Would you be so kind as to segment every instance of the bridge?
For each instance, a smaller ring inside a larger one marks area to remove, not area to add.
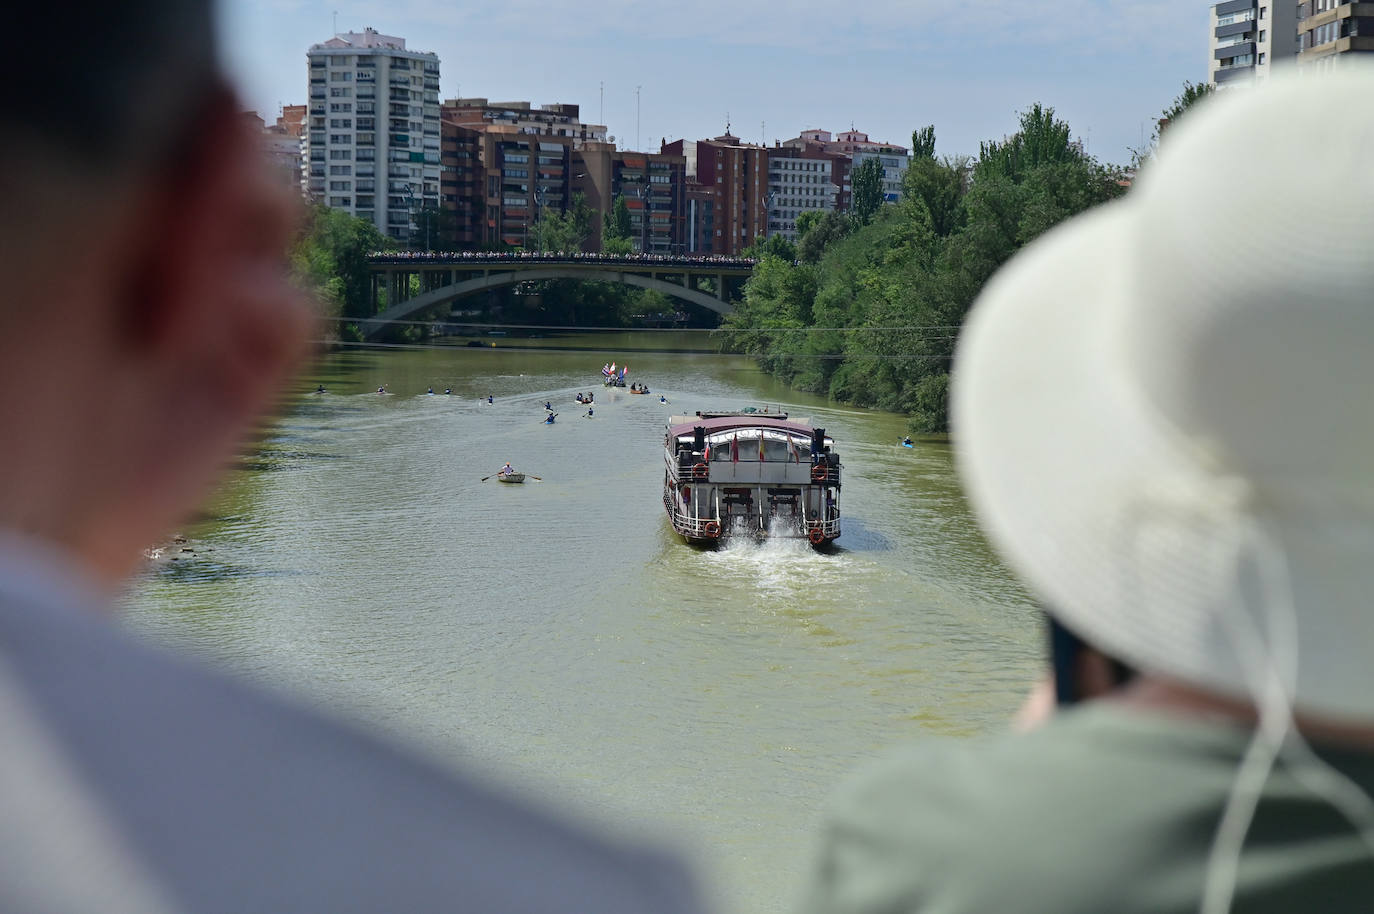
[[[722,314],[731,313],[744,283],[753,272],[754,259],[711,256],[698,257],[648,254],[609,255],[605,254],[473,253],[390,252],[370,255],[368,261],[372,275],[371,300],[375,309],[384,289],[387,308],[373,318],[358,322],[366,339],[373,339],[392,321],[402,320],[440,305],[489,290],[525,282],[564,279],[618,283],[659,291],[663,294]],[[418,277],[418,294],[413,294],[411,277]]]

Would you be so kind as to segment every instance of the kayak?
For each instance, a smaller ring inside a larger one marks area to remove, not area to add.
[[[914,448],[914,444],[910,442],[902,441],[898,443],[902,446],[909,448]]]

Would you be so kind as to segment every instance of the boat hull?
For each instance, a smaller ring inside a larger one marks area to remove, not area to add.
[[[499,482],[507,484],[520,484],[525,482],[525,474],[521,473],[513,473],[509,474],[496,476]]]

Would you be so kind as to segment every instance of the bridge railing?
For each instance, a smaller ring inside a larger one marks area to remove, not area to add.
[[[678,255],[647,253],[613,254],[574,252],[430,252],[377,252],[368,254],[367,262],[379,265],[419,266],[423,265],[468,266],[523,266],[549,264],[599,266],[612,265],[625,267],[648,268],[680,267],[737,270],[752,270],[757,263],[757,259],[714,255]]]

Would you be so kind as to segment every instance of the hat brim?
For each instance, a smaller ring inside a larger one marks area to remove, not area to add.
[[[989,282],[966,321],[957,352],[951,394],[952,429],[964,486],[985,530],[1001,555],[1062,621],[1090,643],[1128,663],[1242,698],[1254,693],[1235,646],[1235,613],[1243,613],[1261,629],[1275,598],[1289,607],[1308,598],[1349,604],[1336,610],[1350,625],[1304,627],[1297,664],[1299,702],[1330,717],[1371,717],[1367,669],[1369,613],[1359,593],[1322,591],[1326,581],[1364,578],[1335,566],[1360,561],[1358,548],[1335,557],[1321,530],[1289,530],[1301,554],[1288,561],[1289,592],[1267,595],[1256,578],[1249,538],[1257,522],[1226,476],[1213,474],[1191,443],[1158,417],[1132,378],[1128,320],[1150,304],[1131,301],[1138,250],[1134,205],[1129,197],[1082,215],[1032,243]]]

